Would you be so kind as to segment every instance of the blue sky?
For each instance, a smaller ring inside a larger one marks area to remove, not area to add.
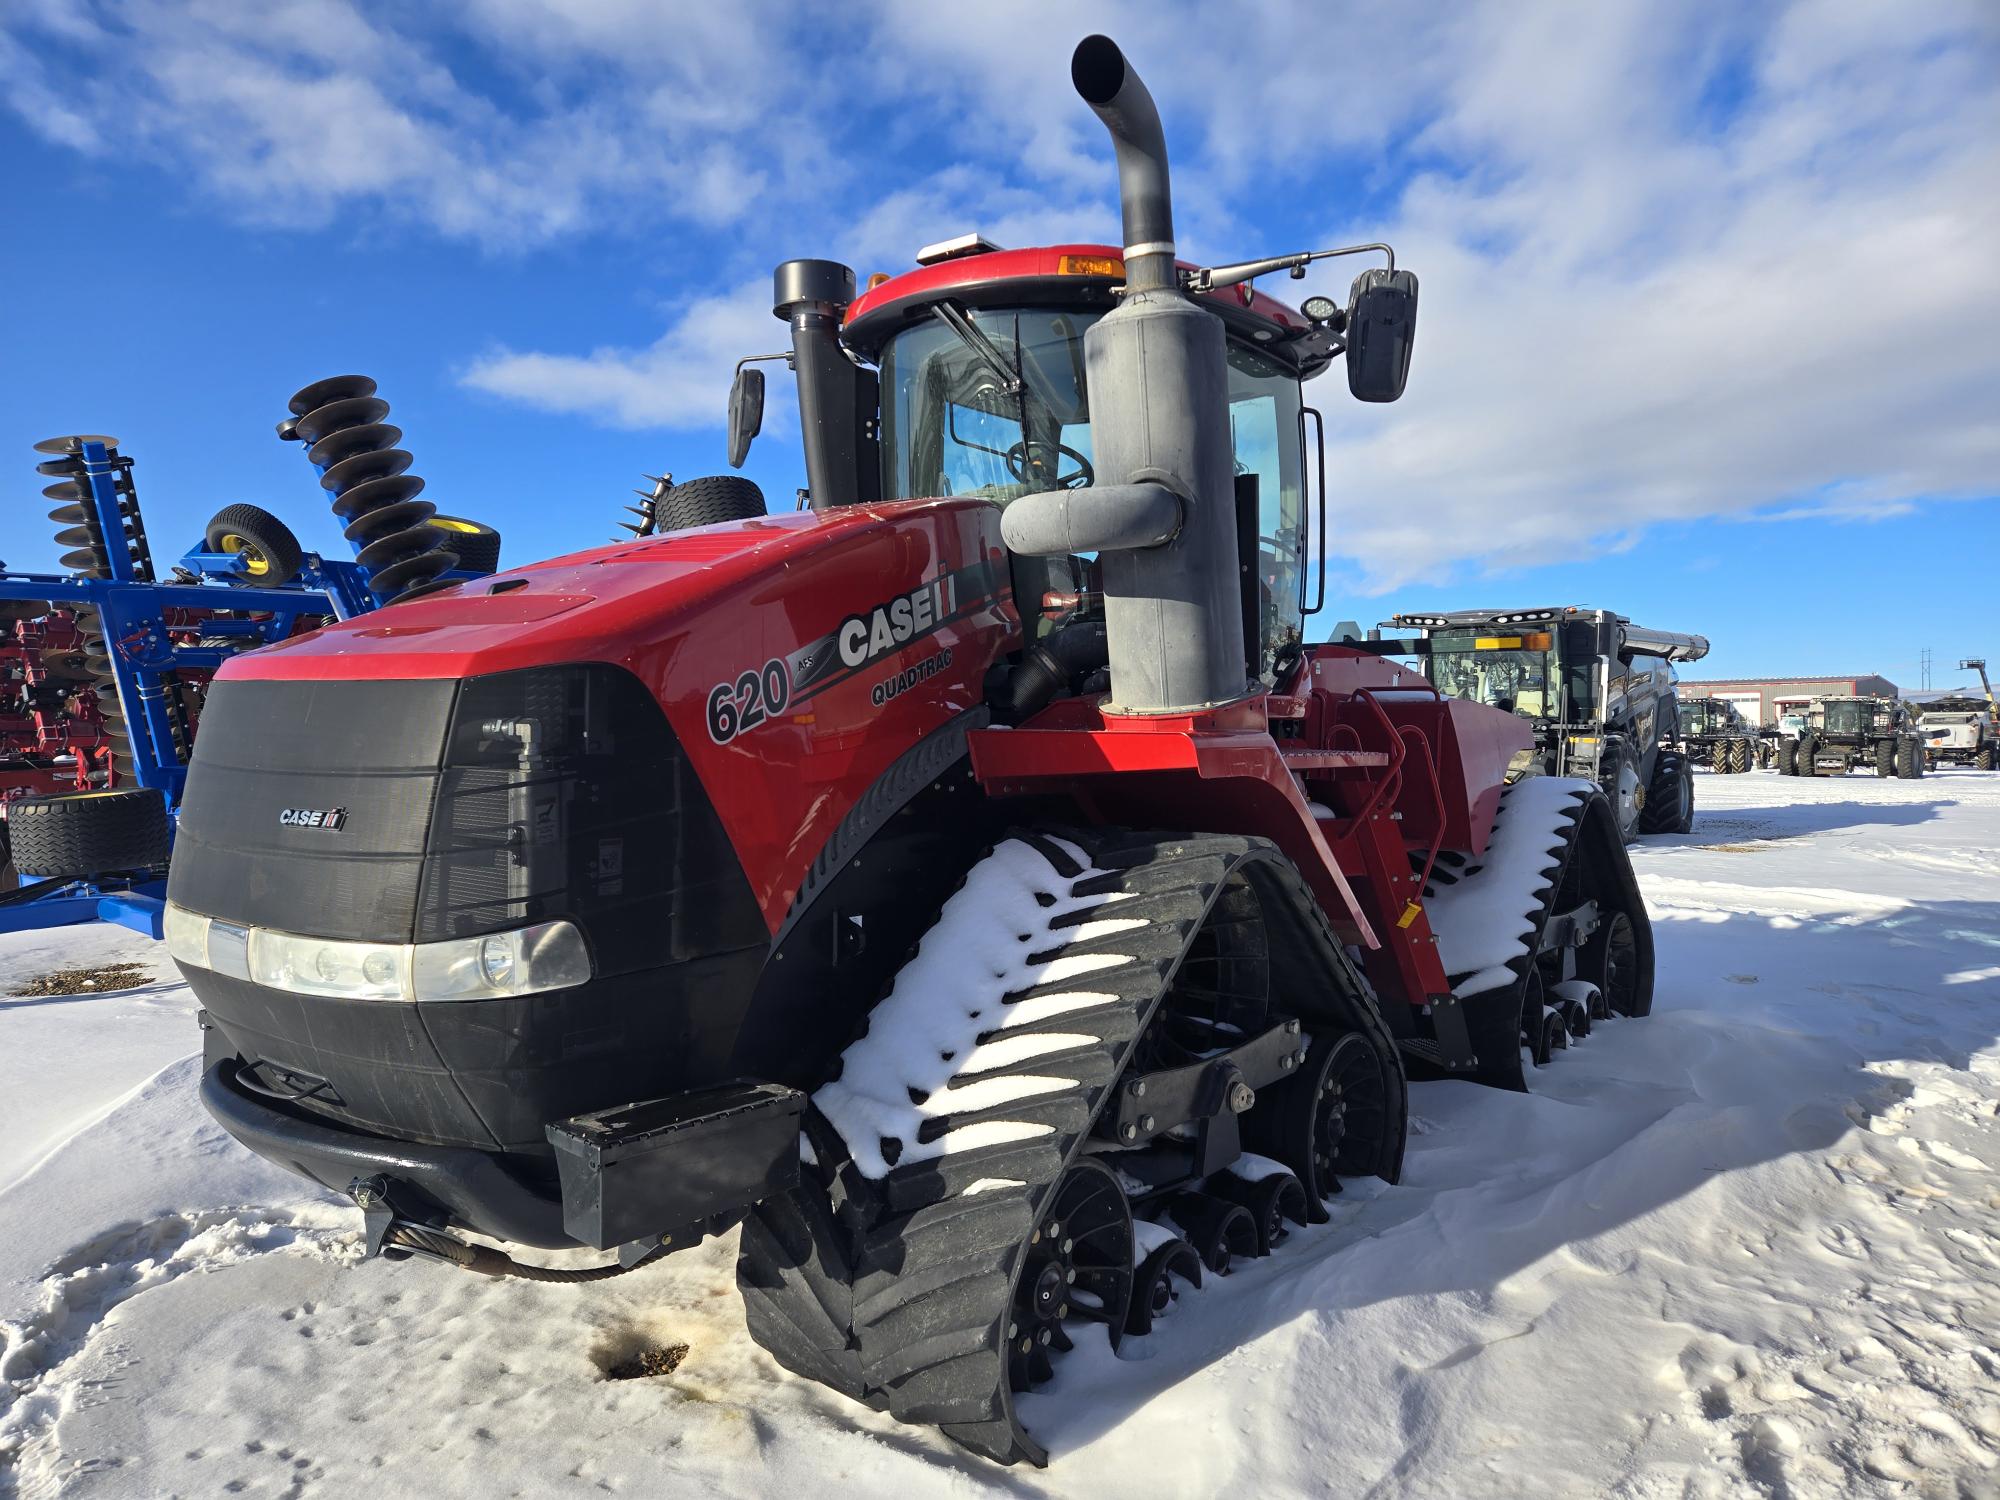
[[[1330,619],[1453,604],[1581,602],[1711,636],[1718,675],[1878,671],[1912,688],[1926,646],[1945,686],[1961,654],[2000,656],[2000,260],[2000,21],[1986,4],[1463,6],[1052,4],[955,8],[892,0],[827,7],[663,5],[654,0],[475,0],[422,8],[349,0],[17,0],[0,13],[0,155],[9,189],[0,403],[17,468],[0,521],[0,557],[17,568],[54,566],[28,444],[53,432],[108,430],[133,454],[157,552],[176,550],[222,504],[264,503],[329,551],[340,544],[307,464],[270,432],[293,388],[332,372],[376,375],[439,506],[498,524],[516,562],[604,540],[641,472],[717,472],[728,366],[783,339],[768,309],[769,266],[792,255],[831,254],[867,271],[903,269],[918,244],[976,227],[1008,245],[1112,234],[1116,209],[1106,142],[1067,88],[1067,51],[1088,28],[1123,38],[1160,99],[1174,151],[1182,248],[1204,260],[1388,236],[1423,279],[1421,330],[1409,393],[1396,407],[1359,408],[1329,381],[1311,391],[1328,414],[1336,548]],[[779,505],[801,481],[779,375],[772,422],[748,469]],[[1343,270],[1286,290],[1345,293]]]

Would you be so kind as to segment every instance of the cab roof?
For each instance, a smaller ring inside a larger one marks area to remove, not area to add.
[[[874,359],[890,335],[927,316],[930,306],[948,298],[968,306],[1019,304],[1062,304],[1110,309],[1123,285],[1123,251],[1116,246],[1078,243],[1010,250],[989,250],[955,255],[872,283],[847,309],[842,338],[860,354]],[[1215,309],[1237,335],[1262,347],[1307,378],[1321,372],[1338,351],[1337,335],[1308,321],[1300,311],[1245,284],[1198,295],[1196,300]]]

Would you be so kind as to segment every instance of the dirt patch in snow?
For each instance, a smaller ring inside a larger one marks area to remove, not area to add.
[[[41,998],[130,989],[153,983],[155,977],[148,965],[136,963],[122,963],[95,967],[81,967],[54,970],[32,979],[10,993],[16,996]]]
[[[628,1329],[608,1337],[592,1351],[592,1358],[607,1380],[618,1381],[658,1377],[672,1374],[680,1367],[691,1349],[686,1342],[661,1343],[639,1330]]]

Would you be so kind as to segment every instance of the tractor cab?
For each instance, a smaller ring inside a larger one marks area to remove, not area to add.
[[[1090,243],[1004,251],[975,235],[920,250],[915,271],[873,277],[865,291],[837,311],[840,349],[850,369],[820,372],[855,384],[851,408],[842,391],[833,408],[858,412],[852,439],[840,434],[840,460],[822,483],[826,505],[943,497],[979,497],[1005,507],[1025,495],[1054,490],[1086,490],[1099,483],[1085,362],[1084,334],[1117,304],[1126,279],[1123,252]],[[1253,676],[1269,684],[1301,647],[1309,601],[1307,520],[1320,494],[1307,473],[1324,474],[1320,413],[1306,404],[1301,383],[1323,372],[1342,351],[1347,312],[1326,298],[1309,299],[1305,312],[1259,292],[1247,280],[1196,296],[1225,325],[1229,420],[1237,494],[1239,547],[1256,588],[1244,609]],[[1049,556],[1013,555],[1012,580],[1027,630],[1039,637],[1094,608],[1101,591],[1095,552],[1081,550]],[[733,425],[748,402],[761,412],[761,375],[746,360],[731,399]],[[801,373],[802,402],[831,384],[805,373],[811,354],[779,357]],[[732,434],[732,461],[741,463],[750,437]],[[787,271],[792,262],[778,272],[780,315],[786,312]],[[822,506],[822,486],[814,486],[810,503]]]

